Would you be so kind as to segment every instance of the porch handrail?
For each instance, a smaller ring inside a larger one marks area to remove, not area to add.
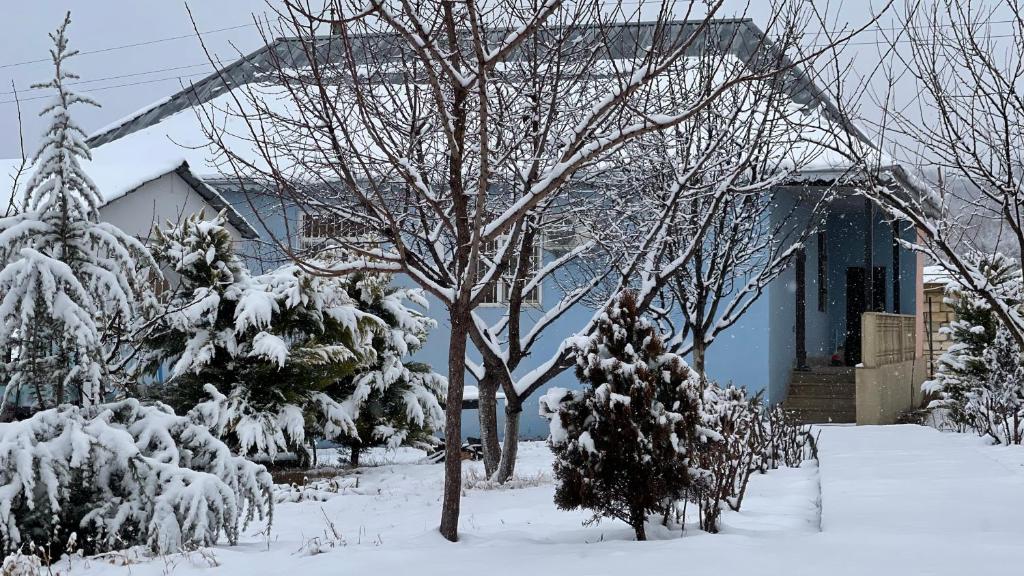
[[[861,315],[862,366],[868,368],[914,360],[916,353],[916,316],[876,312],[866,312]]]

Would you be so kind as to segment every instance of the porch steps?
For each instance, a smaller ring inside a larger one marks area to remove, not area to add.
[[[855,373],[852,367],[830,367],[818,366],[806,371],[793,371],[788,395],[783,404],[784,408],[793,413],[800,423],[853,423],[856,419],[855,388]]]

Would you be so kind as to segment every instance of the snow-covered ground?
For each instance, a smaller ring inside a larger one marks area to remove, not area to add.
[[[140,561],[131,554],[57,564],[54,573],[111,575],[216,574],[229,575],[288,574],[307,576],[344,574],[415,575],[483,574],[496,575],[674,573],[697,574],[967,574],[1014,573],[1024,556],[1024,447],[991,447],[974,437],[940,433],[917,425],[883,427],[826,427],[820,438],[820,468],[811,462],[799,469],[782,469],[753,479],[742,513],[725,513],[722,534],[710,535],[689,527],[685,533],[651,527],[649,542],[633,542],[631,528],[613,521],[583,527],[587,513],[558,511],[553,505],[549,450],[541,443],[527,443],[520,448],[520,487],[513,489],[470,488],[464,493],[460,543],[448,544],[437,533],[443,467],[419,463],[420,454],[409,450],[380,457],[385,463],[335,481],[338,492],[325,501],[284,502],[277,506],[270,538],[251,529],[238,546]],[[465,463],[467,478],[479,473],[479,464]]]

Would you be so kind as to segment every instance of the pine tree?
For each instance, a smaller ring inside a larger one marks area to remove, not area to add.
[[[644,523],[649,514],[663,513],[705,476],[690,465],[697,453],[719,439],[717,434],[702,426],[701,381],[679,356],[666,352],[663,340],[653,325],[637,313],[635,295],[628,291],[621,294],[600,318],[594,335],[576,343],[577,377],[589,387],[582,391],[550,390],[541,401],[542,413],[550,419],[551,434],[549,443],[555,455],[554,474],[558,481],[554,500],[560,509],[591,509],[595,522],[606,516],[619,519],[632,526],[639,541],[646,538]]]
[[[967,394],[973,389],[984,385],[989,375],[989,366],[985,359],[986,350],[994,343],[999,322],[987,301],[954,281],[946,286],[946,301],[951,304],[956,317],[945,330],[950,336],[952,344],[947,352],[940,357],[935,378],[925,383],[923,387],[926,392],[936,394],[940,397],[931,407],[944,409],[947,422],[962,432],[973,425],[972,418],[966,411]],[[1005,297],[1007,302],[1013,305],[1020,300],[1020,271],[1015,261],[999,253],[991,254],[973,253],[967,258],[979,268],[994,289]]]
[[[41,112],[51,120],[33,160],[35,172],[25,185],[23,211],[0,221],[0,358],[6,359],[0,378],[7,383],[3,400],[3,418],[12,419],[15,410],[32,398],[39,409],[69,402],[85,406],[105,400],[117,387],[115,380],[121,368],[120,335],[136,317],[145,292],[144,267],[152,263],[142,243],[110,224],[99,222],[100,193],[80,164],[91,157],[84,134],[69,114],[74,104],[96,103],[67,89],[66,82],[77,78],[65,65],[77,52],[68,48],[69,13],[60,27],[50,35],[54,43],[51,54],[56,73],[51,81],[33,87],[54,90],[55,98]]]
[[[360,453],[371,446],[428,445],[436,442],[434,434],[444,423],[442,403],[447,391],[447,379],[431,370],[428,365],[409,361],[409,357],[422,347],[430,330],[437,322],[410,307],[410,303],[426,309],[427,303],[421,290],[394,287],[390,275],[359,273],[346,278],[347,292],[363,311],[383,320],[387,327],[373,339],[376,361],[360,369],[353,375],[338,381],[326,391],[334,399],[350,398],[359,404],[356,425],[357,435],[324,436],[349,447],[353,466],[358,465]]]
[[[354,401],[337,401],[324,392],[335,381],[350,376],[357,367],[375,360],[372,337],[383,328],[379,319],[360,310],[338,279],[312,276],[291,265],[263,275],[253,276],[235,253],[222,214],[208,221],[201,212],[155,235],[154,256],[172,270],[177,285],[169,292],[162,320],[147,338],[148,364],[152,372],[169,363],[169,379],[153,391],[155,395],[208,426],[242,454],[274,458],[284,451],[296,454],[303,463],[309,459],[310,429],[325,430],[336,435],[355,434],[358,408]]]
[[[987,371],[985,379],[965,393],[966,399],[964,411],[972,426],[978,433],[1002,444],[1021,444],[1024,440],[1024,359],[1019,348],[1007,329],[999,325],[993,342],[985,351],[983,358]]]

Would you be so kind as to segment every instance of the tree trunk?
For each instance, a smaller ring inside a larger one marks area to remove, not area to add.
[[[632,515],[633,519],[632,526],[634,529],[637,541],[646,541],[645,522],[645,518],[642,511],[638,513],[634,511]]]
[[[361,448],[354,446],[350,450],[350,466],[353,468],[359,467],[360,463]]]
[[[501,457],[501,447],[498,440],[497,409],[497,400],[496,396],[497,384],[493,378],[485,374],[484,378],[479,383],[479,393],[478,412],[483,460],[487,477],[491,478],[497,470]]]
[[[465,379],[465,356],[467,345],[467,333],[470,328],[468,312],[464,312],[461,304],[455,303],[450,311],[451,329],[448,363],[448,377],[449,383],[445,411],[446,416],[445,429],[445,476],[440,531],[447,540],[454,542],[458,540],[458,525],[460,510],[462,460],[461,455],[461,421]]]
[[[507,398],[506,402],[504,434],[504,443],[500,461],[495,478],[497,482],[502,483],[506,482],[513,476],[517,457],[519,426],[519,421],[522,410],[521,402],[516,399]]]
[[[695,332],[693,338],[693,347],[692,351],[693,369],[703,378],[705,375],[705,364],[706,346],[704,340],[704,335]]]

